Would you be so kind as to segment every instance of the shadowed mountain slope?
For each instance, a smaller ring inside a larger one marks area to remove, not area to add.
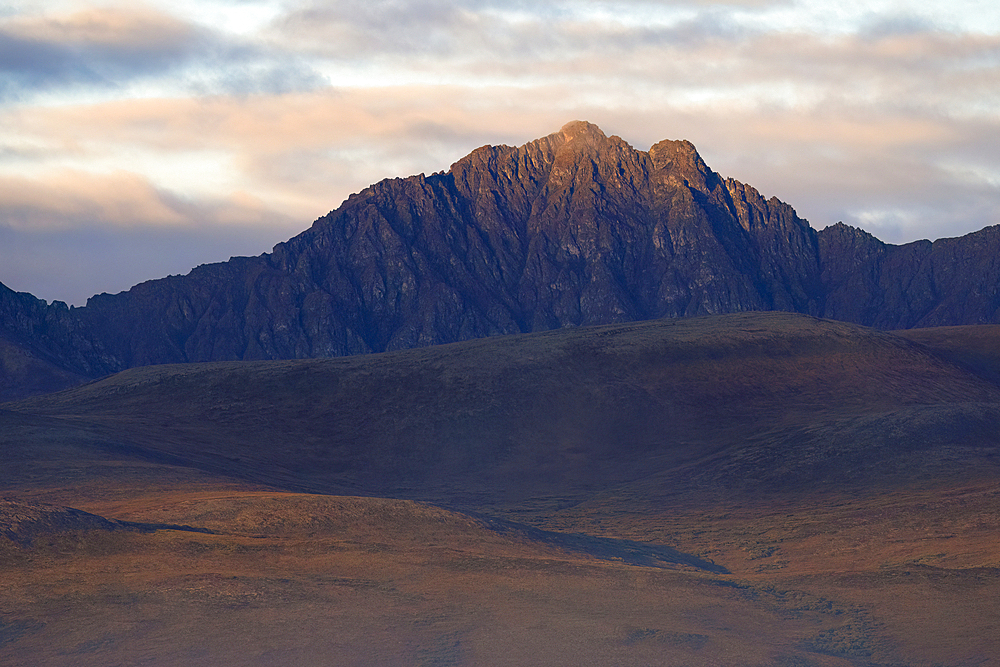
[[[555,496],[575,499],[618,484],[641,485],[647,498],[680,493],[777,492],[906,483],[930,475],[961,475],[976,466],[990,475],[997,463],[1000,387],[900,336],[847,324],[783,313],[747,313],[561,330],[546,333],[494,338],[399,352],[321,360],[164,365],[134,369],[77,388],[13,404],[14,409],[71,424],[155,458],[164,456],[209,470],[222,470],[286,488],[432,499],[469,504]]]
[[[6,401],[65,388],[118,370],[120,366],[113,358],[106,354],[91,332],[83,332],[84,326],[65,304],[57,302],[50,305],[26,293],[17,293],[0,284],[0,401]]]
[[[838,223],[819,232],[818,237],[824,295],[822,316],[887,329],[901,329],[957,325],[1000,323],[1000,224],[957,238],[919,241],[900,246],[885,244],[863,231]]]
[[[1000,383],[1000,326],[992,325],[940,327],[896,331],[898,335],[923,345],[950,362],[957,364],[984,378],[996,383]]]
[[[484,146],[454,164],[448,172],[382,181],[351,197],[303,233],[263,255],[198,267],[188,274],[146,282],[120,294],[94,296],[84,308],[65,309],[0,287],[0,339],[24,346],[64,374],[91,377],[147,364],[227,360],[316,358],[386,351],[563,327],[758,310],[792,311],[887,329],[1000,322],[1000,228],[988,228],[961,238],[892,246],[842,224],[816,232],[785,203],[711,171],[688,141],[662,141],[643,152],[585,122],[575,121],[555,133],[519,147]],[[9,398],[43,390],[42,386],[18,388],[14,373]]]

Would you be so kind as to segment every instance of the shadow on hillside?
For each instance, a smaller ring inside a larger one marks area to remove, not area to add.
[[[630,565],[663,568],[679,565],[686,566],[718,574],[731,574],[728,569],[709,560],[702,559],[661,544],[637,542],[629,540],[599,537],[576,533],[571,534],[548,531],[525,525],[473,513],[469,513],[484,523],[487,528],[499,533],[509,535],[520,535],[526,539],[568,551],[587,555],[601,560],[618,561]]]

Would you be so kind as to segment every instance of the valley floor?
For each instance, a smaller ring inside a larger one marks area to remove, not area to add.
[[[561,544],[545,533],[411,501],[288,493],[171,466],[109,459],[80,463],[76,482],[51,488],[10,485],[2,490],[10,528],[0,540],[0,665],[717,665],[845,666],[854,665],[989,665],[1000,652],[1000,558],[994,537],[1000,520],[1000,490],[988,483],[866,497],[828,497],[802,502],[664,508],[659,511],[612,512],[607,497],[550,512],[543,506],[493,509],[495,513],[549,530],[608,538],[612,542]],[[629,564],[629,550],[634,543],[667,545],[696,560]],[[62,505],[123,523],[117,529],[79,524],[79,516],[59,513]],[[618,556],[607,546],[626,539]],[[50,512],[31,523],[39,507]]]

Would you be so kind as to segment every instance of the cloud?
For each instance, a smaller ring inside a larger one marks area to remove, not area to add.
[[[74,83],[112,85],[124,79],[140,75],[162,72],[205,51],[209,40],[206,33],[168,15],[141,8],[135,10],[95,9],[63,17],[44,16],[14,17],[0,23],[0,66],[16,83],[16,88],[27,89]]]
[[[68,15],[55,15],[47,14],[12,18],[6,22],[6,29],[25,38],[43,42],[69,44],[97,49],[102,47],[132,53],[159,53],[174,54],[179,46],[191,41],[198,31],[188,23],[167,14],[150,9],[140,4],[128,9],[118,8],[93,8]]]
[[[33,178],[13,176],[0,177],[0,223],[10,229],[26,231],[56,231],[97,225],[112,228],[165,227],[204,224],[239,224],[248,226],[289,222],[287,216],[269,210],[262,201],[248,194],[237,192],[226,197],[192,200],[158,188],[141,175],[121,171],[108,174],[96,174],[77,170],[63,169]]]
[[[984,216],[1000,197],[983,178],[976,181],[942,162],[942,155],[985,172],[997,166],[999,124],[978,119],[960,120],[903,109],[878,113],[843,103],[806,109],[771,109],[767,113],[739,104],[712,103],[674,107],[624,98],[629,108],[609,108],[605,99],[581,100],[570,85],[529,88],[481,89],[449,86],[330,91],[291,95],[201,100],[150,100],[53,109],[33,114],[22,129],[82,150],[74,128],[86,127],[97,151],[149,145],[151,155],[202,150],[228,155],[224,173],[260,199],[265,210],[284,212],[304,228],[309,221],[335,207],[351,193],[383,178],[440,170],[484,143],[518,144],[554,131],[570,118],[585,117],[643,150],[664,137],[694,140],[712,168],[786,200],[819,227],[841,220],[867,224],[860,211],[914,210],[922,213],[895,217],[898,227],[887,242],[934,234],[921,220],[934,220],[943,235],[963,233],[998,221]],[[108,207],[101,219],[167,221],[184,213],[173,198],[163,195],[164,186],[143,182],[106,188],[117,193],[142,193]],[[36,199],[57,203],[68,196],[44,193]],[[984,203],[964,208],[947,203],[958,199]],[[101,188],[87,184],[82,190],[95,193]],[[244,212],[244,219],[264,221]]]
[[[417,2],[352,2],[308,5],[286,15],[271,26],[273,42],[302,49],[335,84],[358,88],[371,81],[400,85],[519,86],[525,89],[573,83],[577,93],[621,102],[697,106],[705,103],[755,106],[764,112],[772,108],[813,108],[832,104],[844,107],[933,108],[939,112],[984,114],[1000,105],[1000,36],[940,30],[920,15],[875,13],[843,23],[853,30],[815,32],[815,18],[798,30],[772,29],[765,16],[781,4],[742,8],[698,3],[545,3],[533,7],[504,3],[481,4],[424,0]],[[636,6],[650,12],[649,21],[637,21]]]
[[[44,228],[50,229],[72,227],[82,221],[116,225],[145,224],[149,225],[180,224],[185,218],[177,211],[143,177],[123,172],[109,176],[98,176],[84,172],[61,170],[44,180],[10,177],[0,180],[0,217],[8,227],[19,229]]]
[[[382,178],[442,170],[479,145],[498,142],[523,143],[528,138],[554,131],[575,114],[566,105],[562,90],[527,92],[515,89],[487,93],[465,87],[391,87],[387,88],[319,91],[278,96],[214,97],[202,99],[134,100],[87,105],[73,105],[0,114],[0,126],[14,133],[6,138],[8,154],[30,152],[35,170],[46,163],[39,155],[48,155],[48,171],[68,167],[82,172],[117,163],[146,176],[158,189],[207,197],[239,188],[256,195],[270,208],[307,221],[335,207],[350,194]],[[25,162],[11,157],[6,173],[12,176],[25,172]],[[522,104],[529,98],[534,112]],[[0,153],[4,150],[4,137],[0,136]]]
[[[11,18],[0,22],[0,70],[6,73],[7,83],[0,88],[0,98],[15,99],[61,87],[121,89],[138,80],[172,93],[184,90],[198,94],[253,94],[263,92],[279,93],[314,88],[325,84],[326,79],[294,53],[223,33],[141,5],[129,7],[96,8],[68,15],[47,15]]]

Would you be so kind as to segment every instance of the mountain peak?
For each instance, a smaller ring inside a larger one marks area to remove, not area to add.
[[[586,121],[579,120],[575,120],[566,124],[561,128],[560,132],[566,141],[568,142],[580,139],[593,139],[606,140],[607,136],[604,133],[598,126]]]
[[[649,154],[655,165],[661,169],[676,168],[686,172],[706,174],[710,171],[693,144],[686,140],[663,140],[653,145],[649,150]]]

